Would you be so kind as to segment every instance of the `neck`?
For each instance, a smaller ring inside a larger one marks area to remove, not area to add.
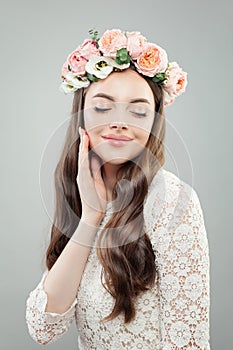
[[[121,165],[116,165],[108,163],[104,163],[103,168],[103,179],[106,187],[107,193],[107,200],[110,201],[112,200],[112,190],[116,182],[116,174]]]

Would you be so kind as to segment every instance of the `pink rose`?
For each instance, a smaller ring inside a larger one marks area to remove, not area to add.
[[[167,82],[165,86],[164,84],[164,88],[172,98],[178,96],[184,92],[186,88],[187,84],[187,73],[183,71],[182,70],[177,63],[178,62],[170,62],[169,65],[168,69]]]
[[[164,106],[167,106],[171,104],[175,101],[175,97],[171,97],[164,89]]]
[[[104,55],[111,57],[116,57],[117,50],[121,49],[122,48],[126,48],[127,44],[127,39],[124,33],[119,29],[113,29],[111,30],[106,30],[103,35],[98,41],[99,49],[103,54]]]
[[[139,33],[141,32],[137,32],[133,31],[135,32],[127,32],[127,50],[129,53],[130,57],[135,61],[142,52],[144,48],[144,46],[146,42],[146,38]]]
[[[62,78],[64,78],[65,79],[68,72],[69,72],[68,68],[68,64],[67,61],[63,64],[62,69]]]
[[[81,46],[80,46],[78,50],[81,56],[88,60],[91,54],[92,55],[100,56],[100,54],[99,50],[96,46],[97,42],[91,39],[85,39]]]
[[[67,59],[67,63],[70,67],[71,68],[71,72],[76,74],[79,75],[84,75],[86,71],[85,70],[85,65],[87,61],[85,58],[80,55],[79,49],[76,49],[68,55]]]
[[[159,46],[155,44],[151,43],[147,43],[144,48],[142,52],[135,62],[135,66],[136,66],[139,72],[147,76],[153,77],[155,75],[160,72],[164,72],[166,70],[168,62],[166,51]]]

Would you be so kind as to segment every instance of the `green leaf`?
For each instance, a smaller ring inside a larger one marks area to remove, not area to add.
[[[71,71],[71,68],[69,64],[68,66],[68,70]]]
[[[92,35],[94,31],[94,29],[91,29],[88,31],[90,35]]]
[[[98,78],[94,75],[87,72],[87,78],[91,81],[97,82],[98,80]]]
[[[93,29],[91,29],[88,31],[91,36],[91,39],[95,41],[99,40],[98,37],[98,31]]]
[[[115,60],[117,64],[122,64],[121,60],[117,57],[116,56]]]
[[[122,49],[117,50],[116,58],[115,61],[119,64],[126,64],[130,62],[130,56],[126,48],[122,48]]]
[[[165,74],[165,72],[161,73],[157,73],[152,79],[152,81],[157,83],[160,84],[166,79]]]

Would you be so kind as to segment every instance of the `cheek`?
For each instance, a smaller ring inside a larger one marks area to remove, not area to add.
[[[142,142],[146,143],[148,139],[151,132],[154,120],[153,118],[139,119],[134,118],[137,119],[134,121],[133,128],[135,131],[135,135],[137,135],[137,138],[141,140]]]
[[[145,146],[149,138],[150,133],[148,132],[141,132],[140,135],[139,142],[140,144]]]
[[[94,133],[92,132],[94,131],[89,131],[91,130],[87,131],[88,136],[89,140],[89,148],[93,148],[96,144],[96,138]]]
[[[91,132],[91,130],[95,129],[96,125],[97,126],[95,122],[95,120],[90,114],[86,113],[85,112],[84,118],[84,122],[85,130],[89,132]]]
[[[102,133],[103,135],[102,128],[98,126],[96,127],[92,127],[92,125],[87,125],[91,127],[89,129],[87,126],[86,130],[89,138],[89,146],[90,148],[94,148],[98,146],[102,141],[101,137]]]
[[[151,129],[151,125],[144,125],[146,124],[139,126],[133,128],[133,132],[135,139],[136,140],[141,144],[146,144],[150,135]]]
[[[100,130],[107,125],[109,125],[110,121],[109,120],[109,115],[100,114],[98,115],[91,110],[89,109],[90,110],[86,109],[84,113],[84,122],[85,128],[87,131],[91,131],[92,130],[98,132],[96,131]]]

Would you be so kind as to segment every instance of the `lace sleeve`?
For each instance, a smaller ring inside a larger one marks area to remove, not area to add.
[[[166,203],[162,218],[156,224],[153,229],[156,233],[156,243],[155,247],[158,276],[160,303],[160,316],[162,340],[162,350],[184,349],[193,350],[209,350],[209,309],[210,305],[209,264],[209,250],[207,237],[202,210],[198,197],[194,189],[190,186],[188,191],[179,197],[180,201],[174,200]],[[184,198],[189,198],[185,204]]]
[[[44,345],[55,342],[57,340],[66,332],[73,321],[75,316],[75,305],[78,303],[76,298],[67,311],[61,314],[58,313],[48,312],[45,311],[47,303],[47,294],[43,288],[43,283],[48,272],[47,268],[45,272],[44,272],[41,280],[35,289],[31,291],[26,301],[26,321],[28,328],[29,333],[32,338],[37,342]]]

